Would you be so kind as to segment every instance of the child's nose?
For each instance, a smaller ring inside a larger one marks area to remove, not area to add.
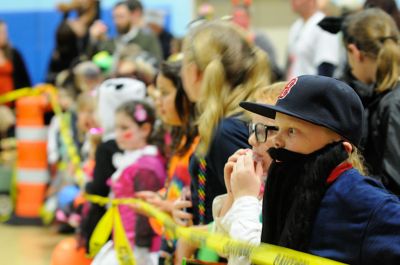
[[[255,136],[255,134],[253,133],[249,136],[248,141],[248,142],[251,146],[255,146],[257,143]]]
[[[277,148],[283,148],[284,146],[284,142],[282,138],[280,133],[279,133],[275,135],[272,140],[273,140],[274,147]]]

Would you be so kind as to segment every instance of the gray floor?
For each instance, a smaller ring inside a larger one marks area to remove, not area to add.
[[[50,265],[51,254],[56,244],[64,238],[64,236],[58,235],[51,228],[37,227],[12,226],[0,224],[0,264],[15,265]]]

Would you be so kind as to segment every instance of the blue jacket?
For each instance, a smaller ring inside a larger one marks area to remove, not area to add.
[[[351,169],[344,172],[328,189],[321,203],[320,209],[317,214],[311,238],[310,253],[353,265],[389,265],[400,264],[400,199],[386,191],[382,185],[371,178],[362,176],[357,170]]]

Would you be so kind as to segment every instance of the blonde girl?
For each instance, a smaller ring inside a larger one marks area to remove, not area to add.
[[[245,34],[232,24],[225,21],[210,21],[199,25],[191,30],[185,39],[183,51],[184,55],[182,71],[182,76],[184,87],[190,100],[196,102],[199,115],[197,122],[200,137],[200,141],[195,154],[190,161],[191,185],[193,209],[193,224],[208,224],[213,220],[211,211],[213,199],[218,195],[226,193],[223,175],[224,166],[229,156],[239,149],[249,147],[247,142],[248,132],[243,116],[243,111],[238,105],[240,101],[245,100],[253,96],[258,89],[268,84],[269,69],[267,63],[266,54],[249,42]],[[179,212],[175,221],[192,218],[190,214]],[[182,202],[177,208],[191,207],[191,202]]]
[[[206,21],[190,30],[185,38],[183,48],[184,57],[182,71],[182,77],[185,90],[190,100],[196,103],[198,114],[197,122],[200,139],[196,152],[191,158],[189,168],[191,179],[191,202],[182,200],[175,203],[174,217],[176,222],[182,225],[186,225],[192,221],[194,225],[207,224],[213,221],[212,212],[212,201],[216,196],[226,193],[224,178],[224,166],[229,157],[238,149],[251,147],[247,143],[248,131],[242,109],[239,107],[239,103],[254,96],[257,90],[269,84],[270,71],[266,54],[251,43],[245,34],[238,28],[228,21]],[[183,208],[189,208],[192,207],[192,214],[183,211]]]

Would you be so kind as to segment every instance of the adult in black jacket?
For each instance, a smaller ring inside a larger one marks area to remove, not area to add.
[[[75,65],[80,57],[85,58],[85,54],[89,43],[89,28],[95,21],[99,19],[100,11],[100,4],[98,0],[78,1],[74,0],[69,3],[62,3],[58,4],[59,11],[63,12],[63,18],[56,31],[55,38],[55,48],[52,53],[49,63],[46,81],[50,83],[55,83],[56,76],[62,71],[70,68]],[[73,19],[69,19],[69,14],[73,11],[77,11],[77,17]]]
[[[380,177],[384,185],[395,194],[400,195],[400,141],[399,137],[400,131],[400,92],[399,88],[400,62],[399,32],[393,19],[382,10],[373,8],[349,16],[345,19],[342,30],[347,50],[348,60],[353,76],[365,84],[374,84],[374,90],[372,99],[367,106],[368,116],[368,132],[364,154],[366,161],[372,174]]]

